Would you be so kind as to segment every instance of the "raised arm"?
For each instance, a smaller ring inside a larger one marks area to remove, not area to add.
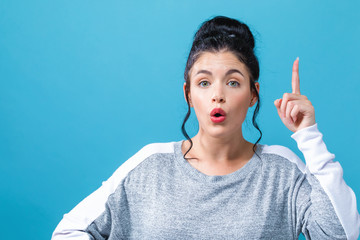
[[[299,68],[299,59],[296,59],[293,65],[292,82],[292,93],[285,93],[282,99],[279,99],[274,102],[281,120],[288,129],[294,132],[292,136],[296,141],[305,158],[306,164],[306,177],[311,186],[310,202],[304,203],[301,199],[297,202],[302,202],[298,216],[302,216],[298,221],[302,226],[302,231],[308,238],[319,239],[344,239],[344,232],[347,239],[358,239],[360,224],[360,217],[357,209],[356,198],[354,193],[350,187],[346,184],[343,178],[343,170],[339,162],[334,161],[335,155],[329,152],[323,140],[323,136],[319,131],[315,119],[315,113],[314,108],[309,100],[300,93]]]

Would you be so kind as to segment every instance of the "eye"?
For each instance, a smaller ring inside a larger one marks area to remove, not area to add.
[[[228,85],[231,87],[238,87],[240,84],[236,81],[229,81]]]
[[[204,80],[200,82],[199,85],[199,86],[204,87],[206,87],[210,85],[209,81]]]

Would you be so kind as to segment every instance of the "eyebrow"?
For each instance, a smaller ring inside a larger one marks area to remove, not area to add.
[[[226,76],[230,75],[234,73],[238,73],[244,77],[244,76],[239,70],[235,69],[231,69],[227,71],[225,75]],[[208,75],[212,75],[212,73],[210,71],[206,70],[201,70],[197,72],[196,75],[203,73]]]

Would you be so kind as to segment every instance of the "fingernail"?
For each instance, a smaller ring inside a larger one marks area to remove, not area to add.
[[[299,61],[299,57],[298,57],[295,59]]]

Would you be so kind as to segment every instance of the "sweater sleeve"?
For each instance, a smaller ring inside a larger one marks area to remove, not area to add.
[[[123,168],[117,170],[107,181],[103,182],[101,187],[83,200],[76,206],[69,213],[65,214],[53,233],[52,240],[57,240],[74,239],[81,240],[106,239],[110,232],[112,220],[108,204],[108,198],[112,196],[115,191],[116,186],[119,184],[118,188],[121,188],[123,171],[118,171]]]
[[[331,225],[332,219],[327,220],[323,217],[329,215],[322,203],[319,199],[323,198],[324,193],[328,197],[346,235],[346,239],[357,239],[359,235],[360,219],[357,209],[356,198],[354,193],[350,187],[346,184],[343,178],[343,170],[339,162],[334,161],[335,155],[329,152],[323,140],[322,136],[315,123],[315,125],[302,129],[291,136],[297,143],[298,147],[304,156],[306,164],[306,173],[308,181],[312,186],[311,197],[311,207],[303,205],[303,209],[306,209],[302,215],[307,219],[302,221],[304,221],[303,232],[307,238],[320,239],[335,239],[329,237],[330,233],[325,231],[333,231],[336,227]]]

